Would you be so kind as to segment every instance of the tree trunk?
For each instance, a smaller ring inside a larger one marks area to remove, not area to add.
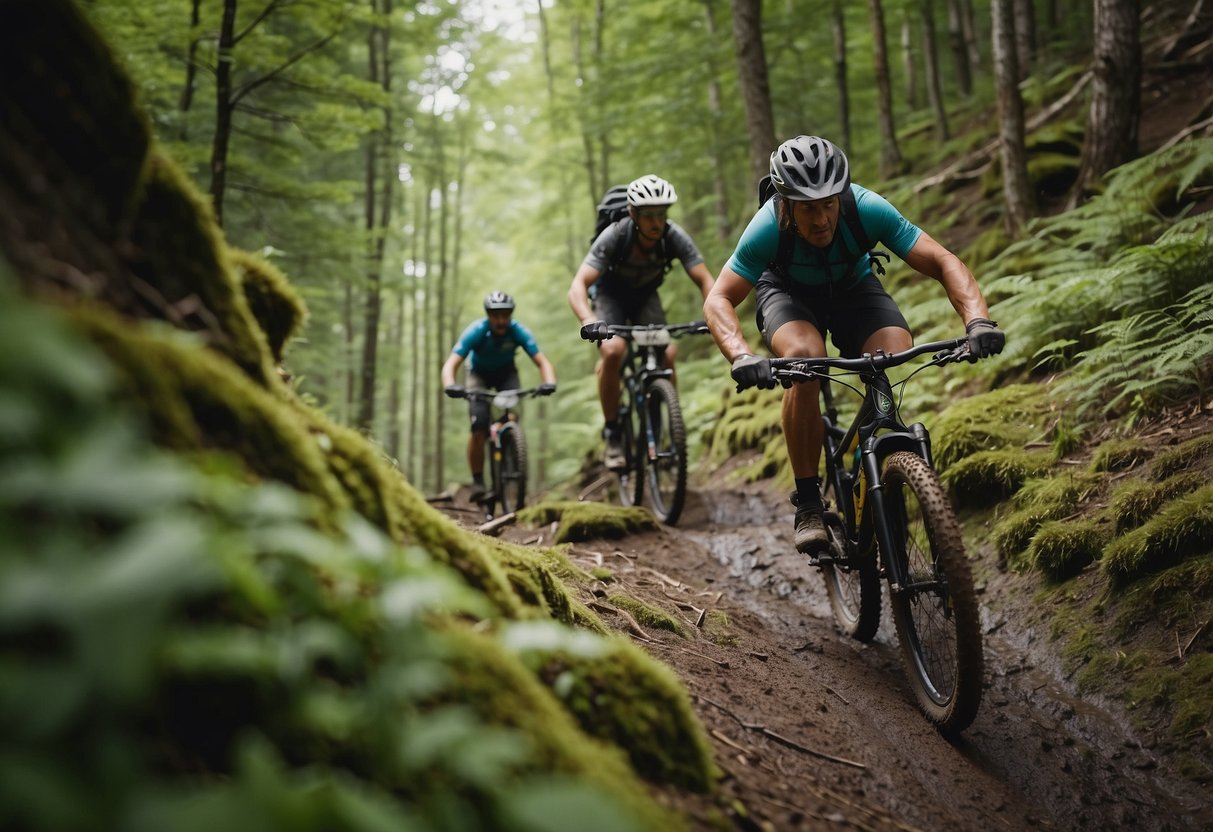
[[[835,80],[838,96],[840,131],[839,136],[843,147],[851,147],[850,109],[847,59],[845,19],[842,0],[834,0],[832,7],[833,28],[835,49],[834,56]]]
[[[1021,81],[1029,75],[1035,60],[1035,49],[1036,45],[1035,30],[1035,13],[1033,0],[1014,0],[1015,34],[1016,56]]]
[[[420,330],[422,326],[419,295],[421,288],[418,271],[422,258],[422,243],[424,230],[423,217],[425,187],[416,187],[415,199],[410,276],[408,294],[410,301],[410,373],[407,439],[407,480],[421,487],[421,471],[417,461],[420,438],[418,411],[424,388],[422,379]]]
[[[1016,237],[1032,212],[1026,166],[1023,107],[1019,90],[1014,15],[1011,5],[1015,0],[992,0],[992,51],[997,92],[1004,189],[1006,231],[1012,237]]]
[[[386,446],[389,456],[400,464],[400,427],[401,423],[400,402],[403,368],[402,352],[403,347],[404,289],[402,286],[397,294],[389,326],[389,342],[391,346],[388,395],[386,407]]]
[[[918,106],[918,86],[917,57],[914,50],[911,19],[908,12],[903,15],[901,30],[901,43],[906,104],[912,110],[916,110]]]
[[[882,176],[888,178],[899,172],[902,163],[902,159],[897,143],[894,123],[883,11],[881,0],[869,0],[869,8],[872,17],[875,71],[878,90],[878,113],[881,142],[880,171]]]
[[[1139,35],[1139,0],[1095,0],[1093,35],[1095,44],[1093,60],[1094,76],[1092,95],[1078,177],[1071,198],[1073,204],[1080,202],[1088,189],[1109,170],[1135,157],[1137,151],[1141,90],[1141,49]]]
[[[217,223],[222,227],[223,204],[226,181],[226,167],[231,133],[233,105],[232,100],[232,67],[237,0],[225,0],[217,48],[218,60],[216,70],[216,120],[210,164],[211,179],[208,191],[211,197]]]
[[[976,70],[982,66],[982,56],[980,46],[982,39],[978,34],[973,14],[972,0],[955,0],[959,5],[961,20],[961,26],[969,57],[969,63],[972,69]]]
[[[972,78],[973,68],[970,62],[970,55],[966,44],[961,0],[948,0],[948,32],[949,44],[958,88],[961,94],[966,97],[970,96],[972,92]]]
[[[188,47],[186,63],[186,73],[179,101],[179,111],[182,115],[179,133],[180,140],[184,141],[188,139],[187,115],[192,105],[197,68],[196,62],[198,45],[200,40],[196,33],[200,20],[200,8],[201,0],[191,0],[190,26],[191,34]]]
[[[441,454],[442,439],[435,433],[432,415],[433,392],[431,358],[428,353],[429,338],[421,338],[419,347],[421,368],[421,385],[417,397],[421,402],[421,468],[418,481],[419,488],[424,489],[431,484],[435,449]],[[425,188],[423,257],[424,273],[422,288],[421,318],[416,325],[428,335],[433,320],[434,271],[431,267],[432,258],[433,195],[435,176],[427,170]]]
[[[707,86],[709,126],[709,151],[713,168],[712,173],[716,235],[719,241],[726,242],[731,238],[732,226],[729,214],[728,191],[725,176],[726,169],[721,126],[724,121],[721,86],[717,64],[718,44],[718,32],[714,16],[713,0],[704,0],[705,24],[707,36],[707,47],[705,51],[705,60],[708,78]]]
[[[434,117],[434,145],[438,155],[438,166],[436,179],[438,198],[438,266],[434,284],[436,295],[436,307],[426,319],[434,322],[433,344],[434,356],[441,356],[450,348],[445,323],[447,314],[446,305],[446,284],[448,268],[448,191],[445,168],[444,142]],[[446,397],[438,385],[427,386],[434,401],[435,419],[434,445],[436,452],[433,483],[436,491],[445,489],[445,460],[443,434]]]
[[[753,182],[757,183],[769,171],[770,155],[776,148],[776,142],[766,59],[762,40],[761,0],[732,0],[732,19],[740,87],[745,110]]]
[[[571,24],[572,59],[577,73],[576,84],[583,110],[592,110],[595,105],[589,100],[590,88],[595,86],[587,73],[583,57],[580,15],[574,13]],[[581,120],[581,135],[583,147],[585,168],[591,205],[595,205],[605,189],[599,185],[596,169],[595,151],[588,121],[584,116]]]
[[[922,17],[923,35],[923,48],[925,60],[928,98],[935,118],[936,136],[942,142],[950,137],[946,111],[943,101],[942,81],[940,77],[937,45],[932,0],[920,0],[919,8]]]

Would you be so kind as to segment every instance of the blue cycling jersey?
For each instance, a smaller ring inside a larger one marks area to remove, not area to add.
[[[923,232],[907,220],[881,195],[852,183],[859,219],[872,244],[884,244],[903,260]],[[779,235],[774,200],[768,200],[756,213],[743,233],[726,265],[753,285],[778,255]],[[847,276],[849,259],[846,254],[855,250],[856,244],[844,222],[840,221],[834,239],[828,248],[818,250],[798,240],[788,267],[793,283],[809,286],[818,286],[843,280]],[[864,252],[855,267],[852,285],[856,285],[871,274],[870,255]]]
[[[464,331],[453,348],[453,352],[466,359],[470,355],[469,367],[473,372],[490,373],[513,364],[516,350],[520,347],[531,357],[540,352],[533,334],[519,322],[512,319],[506,333],[498,337],[493,333],[487,317],[472,322]]]

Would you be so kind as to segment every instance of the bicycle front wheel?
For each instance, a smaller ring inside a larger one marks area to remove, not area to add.
[[[525,503],[527,484],[527,454],[526,441],[520,425],[513,423],[503,430],[500,439],[502,452],[497,490],[503,514],[519,510]]]
[[[982,694],[983,654],[977,600],[958,522],[937,475],[919,455],[900,451],[887,458],[882,479],[886,517],[893,543],[891,555],[900,565],[906,584],[891,588],[891,601],[902,658],[919,707],[941,732],[954,735],[968,726],[976,716]]]
[[[686,434],[677,393],[672,383],[665,379],[657,379],[649,388],[646,404],[647,426],[652,432],[652,446],[643,448],[648,452],[644,459],[650,493],[650,504],[657,520],[672,526],[676,524],[685,503],[687,479]]]

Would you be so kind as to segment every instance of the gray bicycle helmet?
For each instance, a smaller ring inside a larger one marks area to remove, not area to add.
[[[637,207],[654,206],[668,206],[677,202],[677,195],[672,185],[665,180],[652,174],[648,174],[631,182],[627,189],[627,201],[629,206]]]
[[[506,293],[499,291],[492,291],[484,297],[484,308],[486,312],[493,310],[513,310],[515,307],[515,302],[512,296]]]
[[[849,165],[845,154],[831,142],[820,137],[800,135],[781,144],[770,158],[770,170],[771,182],[777,192],[789,200],[808,200],[821,199],[837,195],[850,186]]]

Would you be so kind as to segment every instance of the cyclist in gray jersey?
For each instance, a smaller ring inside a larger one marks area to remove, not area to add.
[[[628,216],[605,228],[598,236],[573,279],[567,300],[582,326],[582,337],[606,337],[609,325],[666,323],[658,289],[673,260],[679,260],[706,300],[715,280],[689,234],[667,218],[668,208],[678,200],[672,185],[653,174],[634,180],[627,188]],[[626,465],[617,418],[620,399],[620,376],[627,346],[621,339],[599,340],[600,359],[596,368],[606,444],[605,465],[615,470]],[[665,351],[666,366],[673,370],[676,352],[673,343]]]
[[[745,231],[704,305],[704,318],[723,355],[732,363],[732,379],[745,386],[775,387],[768,359],[754,355],[742,334],[736,308],[754,290],[759,326],[765,345],[777,356],[825,357],[827,331],[844,358],[882,351],[893,353],[909,349],[914,343],[905,318],[873,273],[866,252],[846,250],[855,240],[840,221],[844,201],[852,207],[870,240],[886,245],[915,270],[940,282],[969,335],[969,349],[980,358],[1001,352],[1006,336],[989,317],[988,306],[970,270],[952,253],[907,220],[879,195],[851,183],[847,156],[829,141],[815,136],[799,136],[783,143],[770,157],[770,174],[777,196],[761,206]],[[813,555],[828,545],[822,518],[819,467],[824,438],[817,381],[793,385],[783,396],[782,429],[796,483],[795,548]],[[794,234],[795,253],[786,264],[777,264],[782,234]],[[859,269],[846,265],[858,261]]]

